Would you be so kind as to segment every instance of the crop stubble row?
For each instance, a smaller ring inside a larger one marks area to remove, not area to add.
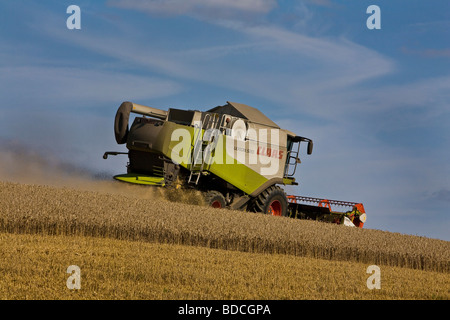
[[[318,222],[276,217],[237,211],[212,209],[204,206],[172,202],[150,196],[142,196],[143,189],[139,189],[139,196],[51,187],[0,182],[0,232],[23,233],[36,233],[54,235],[75,235],[200,246],[250,252],[286,254],[333,260],[339,260],[404,267],[431,271],[450,272],[450,242],[441,240],[376,230],[351,228],[337,225]],[[171,194],[174,199],[183,195]]]

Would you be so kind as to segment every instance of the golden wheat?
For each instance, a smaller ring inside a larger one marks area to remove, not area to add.
[[[285,254],[333,260],[349,261],[443,272],[450,272],[450,242],[440,240],[367,229],[348,228],[342,226],[311,221],[297,220],[229,210],[219,210],[197,205],[191,205],[166,201],[150,196],[138,196],[98,192],[0,182],[0,231],[12,233],[36,233],[46,235],[70,235],[104,237],[127,240],[191,245],[250,252]],[[138,187],[129,190],[141,195],[144,189]],[[179,198],[180,193],[171,197]]]
[[[94,237],[23,235],[0,233],[0,260],[2,273],[0,279],[0,299],[207,299],[232,300],[253,299],[286,299],[290,300],[315,299],[448,299],[450,282],[449,274],[443,273],[385,266],[381,267],[381,289],[369,290],[367,282],[366,264],[272,254],[248,253],[198,247],[130,241]],[[81,270],[81,289],[69,290],[65,284],[69,276],[66,269],[70,265],[77,265]]]

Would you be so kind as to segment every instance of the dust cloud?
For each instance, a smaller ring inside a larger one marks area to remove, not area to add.
[[[143,199],[165,200],[173,202],[179,202],[189,204],[203,205],[203,198],[200,192],[192,190],[169,189],[160,187],[136,185],[117,181],[113,179],[114,173],[106,172],[96,172],[91,169],[81,167],[61,160],[56,156],[50,153],[45,153],[17,142],[6,141],[0,141],[0,181],[32,185],[43,185],[61,188],[69,188],[86,191],[93,191],[102,193],[123,195],[134,198]]]

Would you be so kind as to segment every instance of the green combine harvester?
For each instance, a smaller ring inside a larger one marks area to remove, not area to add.
[[[278,216],[326,221],[353,226],[362,227],[366,218],[363,205],[360,203],[287,195],[280,185],[297,185],[294,176],[299,160],[300,143],[307,142],[307,155],[312,153],[313,141],[281,128],[257,109],[244,104],[232,102],[204,111],[169,108],[168,111],[124,101],[117,110],[114,125],[115,138],[118,144],[125,144],[129,152],[104,152],[104,160],[110,155],[127,154],[129,159],[127,166],[127,173],[114,176],[116,180],[136,184],[181,189],[194,189],[202,192],[206,204],[216,208],[226,208],[256,212]],[[343,212],[334,210],[335,205],[349,207],[348,211]],[[132,124],[129,129],[130,113],[138,114]]]

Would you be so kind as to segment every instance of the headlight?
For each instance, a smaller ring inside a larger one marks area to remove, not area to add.
[[[364,212],[363,214],[362,214],[359,216],[359,220],[363,223],[367,222],[366,221],[367,216],[366,215]]]

